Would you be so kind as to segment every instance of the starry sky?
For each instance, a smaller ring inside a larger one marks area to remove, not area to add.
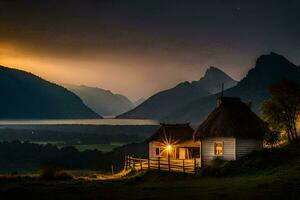
[[[272,51],[283,55],[296,64],[300,64],[300,0],[253,0],[249,1],[235,0],[132,0],[6,0],[0,0],[0,65],[8,66],[29,71],[53,82],[61,84],[72,84],[94,86],[124,94],[133,100],[143,97],[148,97],[156,92],[173,86],[182,81],[199,79],[209,66],[215,66],[221,69],[237,80],[243,78],[249,69],[254,66],[256,58],[262,54],[266,54]]]

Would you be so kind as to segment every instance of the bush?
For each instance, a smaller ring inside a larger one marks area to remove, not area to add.
[[[209,166],[204,167],[201,169],[200,170],[199,175],[202,176],[219,176],[222,172],[223,168],[227,165],[228,161],[225,160],[221,157],[216,157],[211,161],[211,165]]]
[[[73,179],[73,176],[70,174],[64,171],[61,167],[53,165],[45,165],[44,167],[43,165],[40,175],[40,179],[49,180],[64,180]]]
[[[220,157],[216,157],[212,160],[211,164],[212,168],[219,168],[224,166],[224,165],[228,162],[222,159],[224,158]]]
[[[271,173],[277,167],[290,162],[296,160],[300,158],[300,150],[298,144],[289,144],[283,146],[269,149],[265,149],[261,151],[255,151],[250,154],[243,157],[237,160],[233,160],[228,162],[224,165],[220,167],[214,167],[210,166],[204,167],[200,170],[200,176],[235,176],[243,174],[248,174],[257,173],[258,171],[262,171],[267,170]]]

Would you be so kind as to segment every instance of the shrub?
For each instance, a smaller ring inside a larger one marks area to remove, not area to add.
[[[73,179],[73,176],[70,174],[64,171],[63,170],[61,167],[53,165],[44,165],[42,168],[40,175],[40,178],[46,180],[62,180]]]
[[[201,176],[219,176],[222,172],[223,168],[227,165],[228,161],[225,160],[221,157],[216,157],[211,161],[211,165],[209,166],[204,167],[200,169],[199,174]]]
[[[228,162],[222,159],[224,158],[220,157],[216,157],[212,160],[211,165],[213,168],[219,168],[224,166],[224,165]]]

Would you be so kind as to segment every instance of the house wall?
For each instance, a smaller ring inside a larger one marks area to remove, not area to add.
[[[212,160],[216,157],[214,147],[216,142],[222,142],[223,144],[223,155],[218,157],[222,157],[222,159],[227,160],[235,160],[236,158],[236,153],[235,149],[236,143],[236,139],[234,138],[222,137],[224,138],[221,137],[217,138],[209,138],[202,140],[201,146],[202,154],[202,165],[210,165]]]
[[[237,159],[238,159],[252,152],[253,151],[262,149],[263,145],[262,146],[262,141],[253,139],[236,139],[236,153]]]
[[[158,155],[156,155],[156,148],[161,148],[162,150],[165,149],[165,144],[162,143],[157,141],[153,141],[149,142],[149,157],[150,159],[152,158],[156,158],[160,156]],[[175,149],[178,147],[195,147],[199,148],[200,147],[200,143],[199,141],[195,142],[193,140],[189,140],[191,141],[187,141],[179,144],[174,145],[173,143],[172,148]]]
[[[221,138],[210,138],[202,140],[201,146],[202,154],[202,165],[210,165],[212,160],[216,157],[214,147],[216,142],[222,142],[223,144],[223,152],[222,159],[227,160],[235,160],[240,158],[252,152],[253,151],[262,149],[262,141],[253,139],[247,139],[227,138],[223,138],[219,137]]]
[[[150,160],[152,158],[157,158],[158,156],[156,154],[156,148],[161,148],[163,147],[161,143],[159,142],[151,141],[153,142],[149,142],[149,156]]]

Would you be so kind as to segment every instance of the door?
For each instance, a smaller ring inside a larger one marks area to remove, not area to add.
[[[179,148],[179,159],[186,159],[186,149],[184,148]]]

